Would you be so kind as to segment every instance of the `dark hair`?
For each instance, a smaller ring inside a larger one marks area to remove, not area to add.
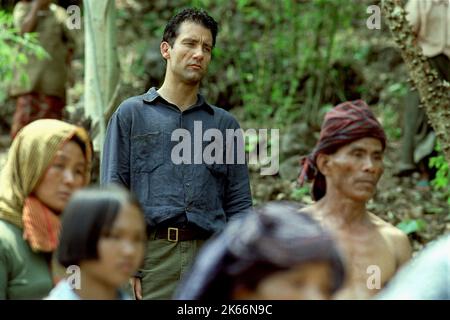
[[[60,264],[66,267],[73,265],[78,265],[81,261],[86,260],[98,259],[97,245],[101,236],[109,233],[116,219],[118,214],[124,205],[129,204],[133,205],[140,209],[141,208],[135,196],[127,190],[116,185],[112,185],[105,188],[87,188],[76,192],[70,200],[63,213],[62,220],[62,227],[59,246],[57,252],[57,258]]]
[[[326,184],[326,180],[325,176],[321,173],[319,169],[317,167],[317,171],[314,178],[311,191],[313,201],[318,201],[325,196],[326,192],[327,185]],[[341,143],[332,145],[327,148],[323,149],[319,154],[331,155],[335,154],[338,150],[347,145],[358,139],[356,139],[352,141],[345,141]]]
[[[202,9],[188,8],[183,10],[171,18],[165,28],[162,41],[168,42],[172,47],[178,35],[179,28],[182,23],[187,21],[197,23],[210,30],[213,40],[213,47],[215,46],[217,33],[218,33],[218,24],[207,12]]]
[[[329,234],[322,229],[318,222],[305,213],[300,213],[301,206],[292,202],[269,202],[241,220],[230,222],[224,232],[206,245],[200,253],[189,276],[184,280],[177,293],[176,298],[183,299],[193,299],[218,300],[231,299],[234,288],[238,285],[242,285],[250,289],[254,289],[262,279],[278,271],[288,270],[297,265],[313,261],[324,261],[330,263],[333,277],[332,289],[333,293],[343,284],[345,274],[343,263],[334,242]]]
[[[86,157],[86,149],[87,147],[85,143],[80,137],[75,134],[72,137],[69,141],[75,142],[81,149],[84,156]]]

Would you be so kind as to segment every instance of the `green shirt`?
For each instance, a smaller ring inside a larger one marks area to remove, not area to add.
[[[33,252],[28,244],[23,238],[21,229],[10,223],[0,219],[0,299],[41,299],[48,295],[52,287],[52,279],[50,269],[44,254]]]

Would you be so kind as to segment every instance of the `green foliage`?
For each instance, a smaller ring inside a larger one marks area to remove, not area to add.
[[[397,140],[401,138],[402,132],[401,128],[398,126],[399,120],[399,114],[398,110],[394,108],[390,105],[382,105],[381,111],[382,115],[381,116],[383,120],[383,126],[387,136],[388,141],[390,141]]]
[[[248,153],[255,152],[257,148],[259,140],[258,135],[247,135],[249,136],[245,137],[245,151]]]
[[[407,94],[408,90],[408,89],[405,83],[392,83],[387,89],[387,90],[390,94],[394,96],[397,95],[401,97],[403,97]]]
[[[14,73],[28,63],[28,55],[33,54],[40,59],[49,56],[39,44],[36,34],[28,33],[21,35],[18,30],[14,28],[11,15],[0,9],[0,28],[2,31],[0,34],[0,79],[3,79],[0,83],[0,103],[6,98],[8,83],[13,79]],[[27,81],[26,77],[23,75],[20,81]]]
[[[308,186],[304,186],[302,187],[293,189],[291,194],[290,197],[292,200],[301,201],[302,201],[304,197],[310,194],[310,187]]]
[[[241,79],[236,85],[248,118],[257,120],[263,123],[271,122],[287,124],[303,118],[308,122],[316,122],[320,109],[325,105],[324,94],[330,65],[333,61],[342,57],[343,53],[335,45],[338,30],[342,32],[349,28],[354,11],[348,2],[318,1],[301,3],[290,1],[239,1],[236,14],[241,17],[249,39],[254,41],[244,41],[239,47],[226,46],[237,52],[230,54],[236,58],[232,61],[237,73],[242,75]],[[234,39],[240,39],[239,34]]]
[[[399,112],[399,108],[404,102],[405,97],[408,93],[409,89],[406,82],[395,79],[385,79],[385,83],[383,87],[383,91],[380,95],[380,100],[378,103],[378,110],[388,141],[395,141],[400,139],[402,135],[402,125],[401,112]]]
[[[438,153],[437,157],[432,157],[429,162],[429,167],[437,169],[436,177],[431,182],[432,186],[437,190],[446,190],[450,184],[450,177],[449,164],[446,159],[443,153],[439,144],[437,144],[436,149]],[[448,202],[450,205],[450,194],[448,198]]]
[[[219,33],[208,74],[202,85],[203,92],[212,103],[224,108],[243,107],[245,119],[263,126],[280,126],[302,121],[315,125],[321,122],[320,116],[322,109],[341,101],[360,97],[364,89],[358,86],[359,77],[348,71],[357,69],[354,62],[356,57],[363,64],[369,48],[356,41],[352,34],[358,28],[365,29],[366,13],[366,4],[358,0],[346,1],[333,1],[325,0],[303,1],[282,0],[278,1],[260,0],[213,1],[207,0],[178,0],[171,2],[157,0],[144,4],[140,4],[140,11],[144,12],[144,18],[139,20],[139,27],[135,30],[145,30],[141,37],[147,45],[152,40],[161,38],[163,28],[172,14],[187,6],[204,7],[219,23]],[[145,59],[133,59],[135,74],[139,77],[147,75],[151,78],[159,73],[155,64],[145,65]],[[133,12],[119,12],[119,19],[132,21]],[[152,79],[151,85],[157,85],[160,80]]]
[[[427,224],[424,220],[420,219],[407,219],[397,224],[397,228],[398,228],[407,234],[410,234],[416,232],[420,232],[425,230],[427,226]]]

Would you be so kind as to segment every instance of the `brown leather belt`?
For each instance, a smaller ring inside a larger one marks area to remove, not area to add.
[[[186,241],[195,240],[201,240],[206,239],[210,236],[207,232],[199,230],[200,229],[190,228],[166,227],[168,228],[160,228],[156,229],[155,236],[156,239],[165,239],[172,242]]]

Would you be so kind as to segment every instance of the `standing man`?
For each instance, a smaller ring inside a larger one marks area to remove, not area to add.
[[[359,100],[340,104],[327,113],[323,123],[319,141],[311,154],[303,160],[303,169],[298,181],[302,184],[305,179],[313,180],[312,193],[315,203],[302,210],[309,213],[332,232],[344,256],[347,278],[341,290],[336,293],[335,299],[367,299],[377,293],[411,255],[411,248],[407,236],[401,231],[368,211],[365,206],[375,193],[377,184],[384,170],[383,158],[386,142],[384,130],[364,101]]]
[[[422,49],[424,56],[427,57],[431,67],[435,69],[439,77],[443,80],[450,82],[450,0],[409,0],[405,8],[408,13],[407,18],[411,24],[414,32],[417,37],[417,43]],[[406,176],[419,169],[421,175],[421,179],[417,186],[426,190],[429,186],[430,174],[428,167],[428,161],[434,149],[436,139],[435,134],[428,122],[428,118],[424,109],[419,107],[420,103],[420,97],[418,91],[410,91],[405,98],[401,160],[397,169],[397,176]]]
[[[50,56],[44,60],[33,56],[27,56],[28,63],[17,73],[10,90],[11,97],[16,98],[16,108],[10,134],[13,139],[20,129],[34,120],[46,118],[62,119],[66,100],[66,88],[71,60],[75,47],[75,42],[73,36],[66,26],[67,13],[64,9],[52,3],[52,0],[22,0],[17,3],[14,9],[13,15],[15,27],[22,33],[36,32],[41,45]],[[27,80],[24,84],[22,75],[26,75]]]
[[[238,130],[239,125],[232,115],[224,110],[208,104],[199,92],[200,83],[207,71],[218,30],[217,22],[203,10],[185,9],[170,19],[165,29],[160,47],[161,53],[167,64],[164,82],[160,89],[152,88],[145,94],[127,99],[119,107],[110,120],[105,141],[101,174],[102,183],[120,183],[136,194],[144,210],[149,230],[149,238],[145,261],[138,278],[133,280],[136,297],[146,299],[170,299],[179,280],[188,269],[202,243],[214,233],[222,230],[229,219],[249,211],[252,204],[247,165],[243,163],[206,163],[201,160],[203,147],[206,143],[195,138],[198,128],[219,130],[224,138],[229,129]],[[176,146],[179,138],[174,138],[173,132],[185,131],[183,142],[191,148],[183,149],[182,162],[177,158]],[[245,151],[234,144],[232,149],[235,155]],[[222,146],[224,154],[228,147]]]

